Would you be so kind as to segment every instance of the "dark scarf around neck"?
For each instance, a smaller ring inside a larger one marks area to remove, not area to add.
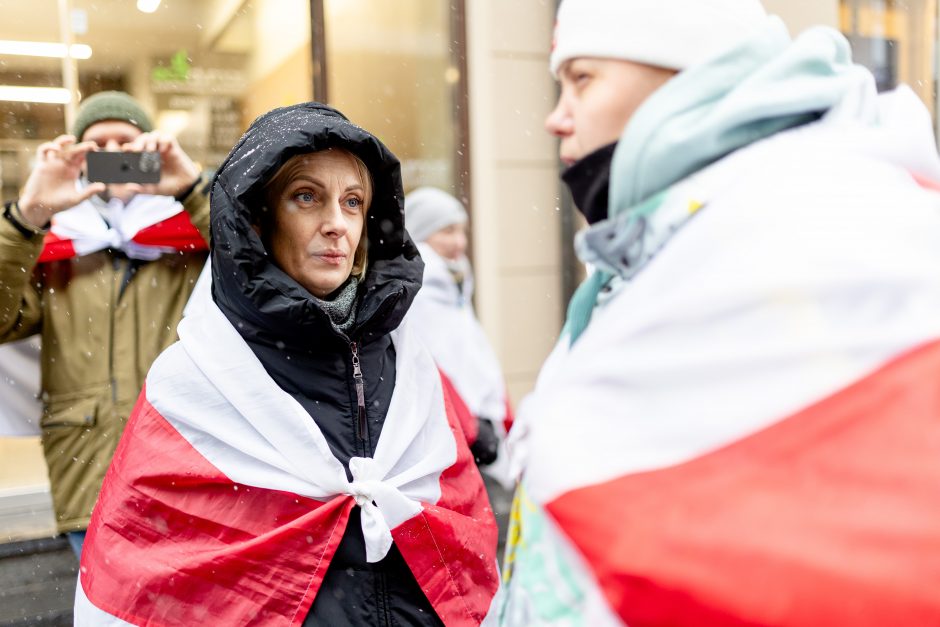
[[[561,178],[568,187],[572,195],[575,205],[584,216],[589,224],[594,224],[608,218],[608,205],[610,172],[612,159],[617,143],[614,142],[591,153],[573,164],[562,173]]]

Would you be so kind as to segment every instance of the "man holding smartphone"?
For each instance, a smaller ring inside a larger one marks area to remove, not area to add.
[[[42,337],[42,442],[48,468],[58,531],[67,534],[77,555],[104,475],[152,360],[176,339],[176,327],[206,259],[209,219],[207,179],[173,137],[154,130],[148,115],[134,99],[122,92],[102,92],[86,99],[79,108],[72,134],[60,136],[39,146],[34,167],[18,200],[5,204],[0,222],[0,344],[37,334]],[[157,183],[112,185],[87,180],[87,155],[98,151],[159,154],[160,177]]]

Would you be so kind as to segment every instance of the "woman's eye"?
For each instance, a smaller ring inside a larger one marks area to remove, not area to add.
[[[315,198],[312,192],[300,192],[295,195],[295,198],[299,201],[305,203],[312,203]]]
[[[352,208],[360,208],[362,203],[360,199],[354,197],[347,200],[347,205]]]

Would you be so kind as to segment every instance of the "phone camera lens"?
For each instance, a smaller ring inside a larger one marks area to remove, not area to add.
[[[157,153],[151,152],[146,152],[141,154],[140,163],[140,170],[145,173],[149,173],[157,171],[159,167],[159,158]]]

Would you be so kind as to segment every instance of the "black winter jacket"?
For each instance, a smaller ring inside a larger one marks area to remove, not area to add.
[[[351,456],[373,456],[385,419],[396,378],[395,350],[388,334],[399,325],[420,285],[424,264],[403,226],[403,196],[398,159],[376,138],[350,122],[336,110],[315,102],[275,110],[257,119],[218,171],[212,193],[212,264],[214,300],[244,338],[277,384],[291,395],[311,414],[335,455],[347,468]],[[289,157],[330,147],[342,147],[354,153],[366,163],[374,181],[373,201],[368,213],[369,265],[365,280],[360,285],[355,325],[345,334],[336,330],[310,293],[276,266],[252,227],[253,213],[260,205],[261,189]],[[442,625],[396,547],[379,563],[367,564],[358,506],[352,512],[347,528],[304,625]],[[365,386],[365,409],[360,411],[352,369],[353,352],[358,353]]]

